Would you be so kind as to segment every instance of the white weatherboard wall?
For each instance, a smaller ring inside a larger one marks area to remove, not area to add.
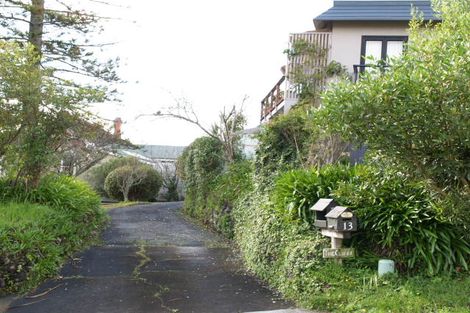
[[[408,22],[368,22],[334,22],[332,28],[332,38],[331,59],[336,61],[347,67],[347,69],[351,74],[353,71],[353,65],[360,64],[360,60],[362,36],[366,36],[370,35],[375,36],[408,36]]]

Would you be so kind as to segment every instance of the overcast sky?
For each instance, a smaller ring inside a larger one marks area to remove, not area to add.
[[[99,104],[96,109],[99,115],[107,119],[122,118],[124,122],[123,129],[124,137],[139,144],[187,145],[202,134],[197,128],[181,121],[144,117],[136,118],[142,114],[149,114],[173,103],[172,97],[184,97],[189,100],[205,125],[209,125],[216,121],[218,113],[226,107],[241,103],[245,95],[249,97],[245,104],[245,114],[248,119],[248,129],[259,124],[260,101],[281,77],[280,67],[287,61],[283,51],[287,46],[289,33],[302,32],[314,29],[312,19],[333,5],[331,0],[239,0],[235,1],[205,0],[170,0],[166,1],[134,0],[111,0],[112,3],[126,3],[124,8],[105,8],[101,14],[119,16],[121,20],[109,23],[102,35],[102,40],[119,42],[106,51],[111,55],[121,57],[120,77],[128,82],[119,86],[122,102],[118,104]]]

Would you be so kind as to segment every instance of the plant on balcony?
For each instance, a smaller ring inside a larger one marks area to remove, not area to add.
[[[329,50],[318,47],[316,44],[308,42],[304,40],[297,40],[292,43],[291,48],[284,51],[289,59],[288,79],[291,83],[291,87],[298,93],[300,101],[309,101],[313,104],[318,104],[319,94],[323,86],[326,75],[324,67],[317,65],[323,63],[318,61],[324,60],[326,64],[327,52]]]

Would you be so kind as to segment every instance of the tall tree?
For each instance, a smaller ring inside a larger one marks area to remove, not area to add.
[[[0,39],[27,42],[32,44],[41,57],[39,61],[44,68],[50,68],[54,71],[53,76],[61,80],[71,82],[61,77],[59,73],[71,73],[111,82],[119,80],[115,71],[116,61],[110,60],[102,62],[96,58],[96,50],[112,43],[92,42],[94,35],[99,34],[102,29],[101,21],[109,19],[81,9],[77,9],[72,5],[73,1],[49,0],[46,5],[45,0],[0,0],[0,24],[1,28]]]
[[[0,39],[23,43],[17,49],[22,50],[27,60],[22,63],[29,67],[29,72],[34,78],[26,89],[23,85],[21,94],[17,97],[4,98],[5,101],[17,101],[24,115],[15,143],[18,157],[14,158],[18,169],[17,175],[27,177],[33,184],[37,184],[41,175],[50,164],[51,156],[58,151],[64,142],[63,138],[69,134],[68,129],[87,118],[86,105],[91,102],[101,102],[112,97],[113,93],[107,86],[106,82],[114,82],[118,80],[115,70],[116,61],[100,62],[95,56],[96,48],[103,47],[106,43],[93,44],[89,39],[101,29],[98,22],[103,19],[94,14],[73,8],[72,5],[60,0],[50,0],[46,5],[45,0],[0,0],[0,27]]]

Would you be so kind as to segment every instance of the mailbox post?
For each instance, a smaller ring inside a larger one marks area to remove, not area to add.
[[[321,199],[310,209],[316,212],[314,225],[320,228],[323,235],[331,238],[331,249],[323,249],[323,258],[333,258],[339,264],[341,264],[343,258],[354,257],[355,253],[354,249],[350,248],[342,248],[343,239],[347,239],[351,237],[351,231],[357,231],[358,222],[357,218],[353,212],[347,207],[338,206],[333,199]]]

